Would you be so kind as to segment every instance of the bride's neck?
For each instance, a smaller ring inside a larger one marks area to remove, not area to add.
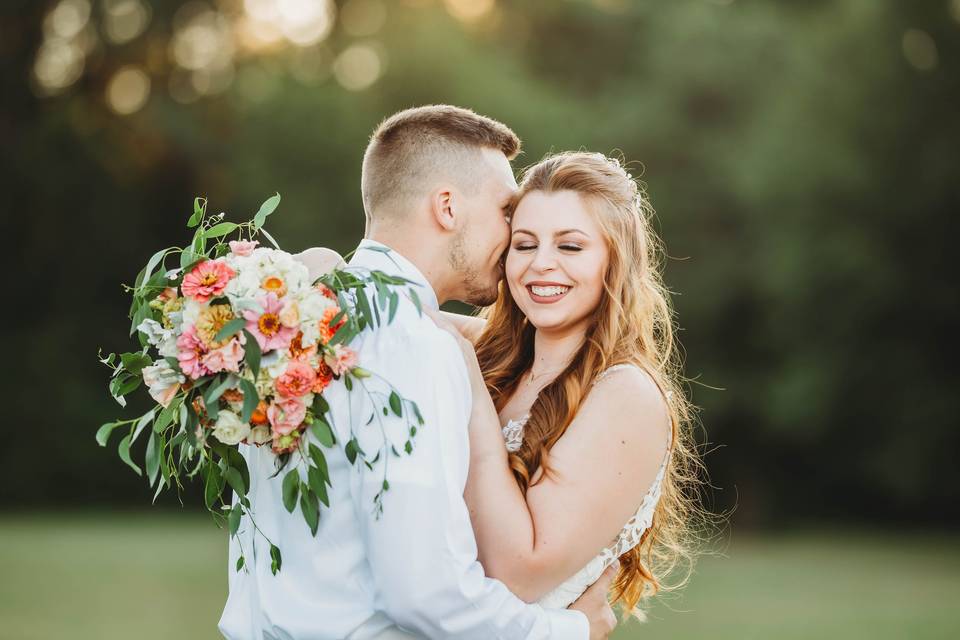
[[[530,372],[533,377],[554,373],[558,373],[568,365],[582,344],[585,336],[585,330],[579,329],[562,333],[549,333],[538,330],[535,334],[534,341],[534,357]]]

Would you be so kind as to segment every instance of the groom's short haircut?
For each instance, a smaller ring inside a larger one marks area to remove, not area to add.
[[[397,113],[383,121],[373,133],[364,155],[361,180],[362,197],[367,220],[405,212],[416,199],[425,195],[437,178],[446,178],[455,182],[458,187],[468,192],[476,189],[485,173],[486,164],[481,149],[486,148],[501,151],[510,161],[520,152],[520,139],[504,124],[466,109],[447,105],[431,105],[408,109]]]

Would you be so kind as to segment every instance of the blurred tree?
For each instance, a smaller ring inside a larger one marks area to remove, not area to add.
[[[947,346],[958,315],[956,287],[948,264],[960,200],[956,170],[960,2],[894,3],[848,0],[789,3],[755,0],[466,2],[353,0],[335,3],[303,0],[300,13],[284,13],[273,0],[173,3],[61,1],[49,4],[7,2],[1,25],[3,188],[7,198],[14,299],[29,309],[7,315],[13,414],[9,443],[0,453],[0,501],[8,505],[119,502],[144,505],[148,495],[122,464],[92,442],[96,425],[117,415],[94,357],[98,344],[113,351],[126,345],[122,281],[129,281],[155,247],[181,242],[193,195],[208,195],[212,207],[242,219],[275,190],[284,196],[270,229],[290,250],[320,243],[347,252],[363,232],[358,171],[367,136],[381,118],[409,105],[450,101],[503,120],[525,139],[524,166],[552,150],[583,148],[622,154],[646,181],[670,255],[665,278],[674,291],[694,400],[701,406],[707,444],[718,509],[737,505],[740,523],[771,524],[811,518],[906,520],[955,525],[960,476],[949,456],[960,446],[952,390],[958,385]]]

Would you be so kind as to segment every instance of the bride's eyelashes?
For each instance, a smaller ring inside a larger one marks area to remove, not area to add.
[[[573,244],[563,244],[558,246],[562,251],[577,252],[582,251],[583,247]],[[528,251],[536,249],[537,245],[526,243],[514,245],[514,250],[519,251]]]

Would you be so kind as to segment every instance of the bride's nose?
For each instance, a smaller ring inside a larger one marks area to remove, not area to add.
[[[531,265],[531,269],[541,273],[545,273],[557,269],[557,262],[555,253],[551,248],[542,246],[537,250]]]

